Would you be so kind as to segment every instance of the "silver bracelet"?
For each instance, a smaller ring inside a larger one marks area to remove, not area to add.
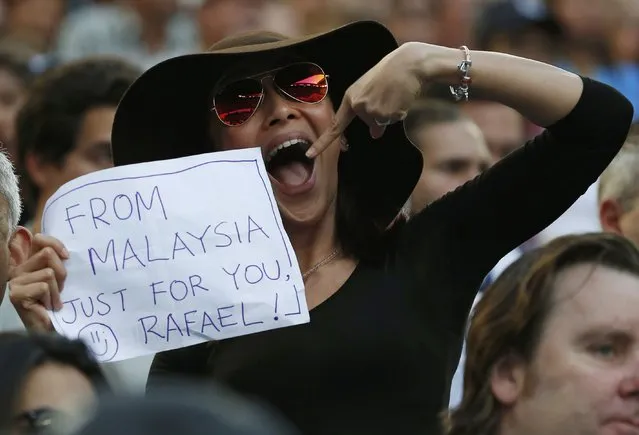
[[[469,87],[472,82],[472,80],[469,73],[472,65],[470,49],[466,46],[461,46],[460,48],[464,53],[464,60],[458,65],[458,69],[462,76],[460,84],[456,86],[450,86],[450,90],[453,96],[457,102],[464,100],[464,101],[468,101],[469,97]]]

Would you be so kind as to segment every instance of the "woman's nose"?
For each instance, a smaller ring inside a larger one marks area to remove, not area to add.
[[[277,89],[270,78],[269,80],[264,80],[263,84],[265,93],[264,98],[263,107],[265,111],[265,122],[269,127],[285,121],[299,118],[300,114],[294,102],[283,95]]]

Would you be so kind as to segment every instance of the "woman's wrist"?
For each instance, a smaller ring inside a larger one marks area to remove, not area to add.
[[[460,85],[461,75],[459,69],[459,65],[464,59],[464,52],[459,49],[445,47],[423,43],[409,43],[412,57],[414,64],[414,69],[421,83],[425,85],[436,83],[448,85]]]
[[[475,90],[485,99],[495,101],[513,108],[537,125],[548,126],[567,115],[581,97],[582,89],[582,81],[580,77],[551,65],[528,59],[501,53],[471,50],[469,59],[472,63],[469,73],[471,99]],[[404,44],[402,48],[403,55],[400,63],[411,69],[425,91],[429,84],[437,83],[457,88],[464,83],[460,66],[467,56],[463,49],[445,47],[417,42]],[[463,91],[460,96],[464,98]]]

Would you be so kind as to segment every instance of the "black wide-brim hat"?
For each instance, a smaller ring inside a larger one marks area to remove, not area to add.
[[[142,74],[125,93],[117,109],[112,132],[112,147],[114,163],[118,166],[194,155],[213,151],[214,147],[210,136],[211,111],[214,87],[227,71],[241,62],[261,61],[291,55],[320,65],[329,76],[329,95],[337,110],[347,88],[398,46],[391,32],[381,24],[373,21],[359,21],[324,33],[298,38],[291,38],[272,32],[258,31],[225,38],[213,46],[208,52],[179,56],[159,63]],[[339,164],[340,185],[347,183],[357,207],[373,218],[380,227],[385,228],[395,218],[410,196],[420,176],[423,163],[421,153],[406,137],[402,123],[391,124],[380,139],[372,139],[365,123],[356,118],[344,133],[350,147],[349,151],[341,154]]]

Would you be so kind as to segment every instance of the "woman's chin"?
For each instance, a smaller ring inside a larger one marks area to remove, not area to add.
[[[284,204],[278,201],[278,203],[282,219],[285,227],[313,226],[320,222],[324,215],[323,210],[321,210],[317,203],[313,204],[310,200],[308,204]]]
[[[305,201],[292,201],[287,198],[278,199],[278,205],[284,226],[288,228],[311,227],[318,226],[327,216],[331,209],[330,201],[325,200],[316,196]]]

